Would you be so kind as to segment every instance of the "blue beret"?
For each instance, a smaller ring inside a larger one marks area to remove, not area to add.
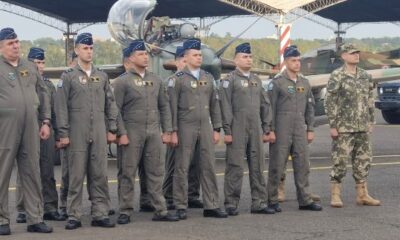
[[[14,29],[10,28],[4,28],[0,30],[0,41],[8,39],[15,39],[17,38],[17,34],[15,33]]]
[[[179,58],[184,56],[184,51],[186,50],[182,47],[184,46],[178,46],[176,49],[175,58]]]
[[[45,58],[44,50],[40,48],[33,47],[31,48],[30,49],[28,55],[28,59],[31,59],[44,60]]]
[[[252,54],[251,53],[251,47],[249,43],[243,43],[239,45],[238,45],[235,50],[235,54],[240,53]]]
[[[123,56],[125,57],[129,57],[133,52],[138,51],[146,51],[145,42],[143,40],[139,39],[132,41],[129,45],[129,46],[123,49]]]
[[[78,35],[76,39],[75,44],[82,44],[89,45],[93,45],[93,41],[92,34],[90,33],[82,33]]]
[[[201,41],[200,39],[192,38],[194,39],[189,39],[184,42],[183,45],[184,50],[192,49],[199,50],[201,49]]]
[[[301,55],[301,54],[298,50],[296,45],[292,45],[288,47],[284,50],[284,58],[293,57],[297,57]]]

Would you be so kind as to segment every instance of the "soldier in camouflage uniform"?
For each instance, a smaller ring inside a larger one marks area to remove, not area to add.
[[[362,205],[376,206],[380,205],[380,201],[369,196],[366,182],[370,167],[370,163],[372,159],[372,155],[370,137],[374,122],[374,99],[373,94],[374,84],[370,76],[365,71],[357,66],[359,59],[359,51],[353,44],[346,44],[341,47],[341,56],[345,62],[344,66],[332,72],[331,76],[328,82],[325,108],[329,121],[330,129],[330,133],[333,140],[332,145],[332,157],[333,167],[330,175],[331,179],[331,207],[342,207],[343,203],[340,197],[341,184],[346,172],[346,164],[351,160],[353,171],[353,176],[356,182],[357,196],[356,203]]]
[[[268,179],[268,195],[270,207],[277,212],[281,211],[278,199],[278,186],[290,152],[293,157],[293,169],[298,201],[300,210],[307,210],[318,211],[323,210],[321,206],[313,201],[309,192],[309,175],[310,169],[308,155],[308,148],[307,144],[312,142],[314,138],[314,100],[308,80],[299,74],[301,64],[300,61],[300,53],[295,46],[290,46],[284,50],[284,55],[286,70],[274,78],[268,86],[270,99],[273,115],[271,125],[270,140],[270,157]]]

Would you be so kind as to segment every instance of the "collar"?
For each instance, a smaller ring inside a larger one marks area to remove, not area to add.
[[[20,57],[18,60],[17,66],[12,66],[14,65],[10,64],[10,62],[5,59],[3,55],[0,55],[1,60],[5,63],[12,67],[19,67],[21,63]]]
[[[78,64],[76,64],[74,68],[84,73],[86,73],[86,71],[82,69],[80,65]],[[96,71],[96,69],[92,63],[91,66],[91,71],[90,69],[92,76]]]
[[[136,71],[134,68],[131,68],[127,71],[130,72],[132,74],[139,76],[142,78],[140,74],[137,72]],[[148,71],[146,68],[145,71],[143,79],[144,78],[148,75]]]
[[[185,68],[181,71],[189,75],[195,79],[197,80],[197,79],[196,77],[192,75],[191,71],[186,65]],[[202,73],[201,67],[199,70],[199,79],[201,79]]]

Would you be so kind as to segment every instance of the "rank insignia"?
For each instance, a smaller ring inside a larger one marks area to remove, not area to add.
[[[143,84],[144,82],[144,86],[151,86],[152,88],[153,84],[153,81],[144,81]]]
[[[256,87],[258,86],[258,83],[256,81],[252,81],[250,82],[251,86]]]
[[[199,86],[206,86],[208,84],[207,81],[199,81],[198,85],[199,83]]]
[[[296,88],[297,92],[302,93],[306,90],[305,89],[304,87],[298,87]]]
[[[90,78],[92,82],[100,82],[100,78],[98,77],[92,77]]]

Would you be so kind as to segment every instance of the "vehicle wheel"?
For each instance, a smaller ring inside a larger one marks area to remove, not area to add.
[[[400,124],[400,114],[396,112],[390,111],[382,111],[382,115],[385,121],[390,124]]]

